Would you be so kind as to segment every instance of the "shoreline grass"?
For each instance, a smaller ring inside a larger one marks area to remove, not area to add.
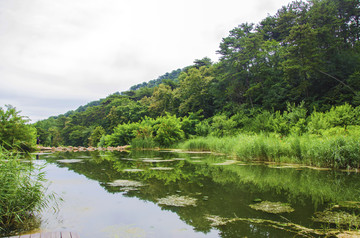
[[[20,155],[6,150],[0,147],[0,229],[0,235],[4,236],[16,234],[22,231],[34,229],[40,225],[40,219],[35,214],[48,206],[48,202],[56,197],[54,194],[46,195],[45,179],[45,175],[41,168],[30,163],[22,163],[21,161]]]
[[[210,151],[222,153],[234,156],[241,160],[250,161],[254,160],[261,161],[296,163],[320,167],[341,168],[360,168],[360,126],[353,126],[346,129],[333,130],[334,128],[328,130],[321,135],[310,134],[282,136],[276,133],[240,134],[236,136],[219,138],[214,136],[200,137],[188,140],[178,145],[179,148],[189,150],[206,151]]]

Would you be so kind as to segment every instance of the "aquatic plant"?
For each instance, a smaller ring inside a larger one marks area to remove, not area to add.
[[[141,182],[129,180],[116,180],[110,183],[107,184],[111,186],[126,187],[140,187],[145,185]]]
[[[259,210],[264,212],[276,214],[281,213],[289,213],[294,211],[294,210],[289,204],[285,203],[278,202],[262,201],[262,202],[254,204],[248,205],[252,208],[256,210]]]
[[[231,218],[226,218],[215,215],[205,215],[205,219],[211,222],[211,226],[215,227],[227,225],[228,223],[239,222],[244,222],[252,224],[259,224],[271,227],[276,229],[283,230],[297,234],[295,237],[301,236],[306,237],[322,236],[329,237],[339,237],[343,238],[354,237],[360,237],[360,231],[344,231],[337,229],[316,229],[308,228],[304,226],[290,222],[286,223],[281,222],[272,220],[265,219],[249,218],[237,218],[239,217]]]
[[[0,147],[0,235],[7,235],[28,229],[30,227],[39,225],[39,219],[36,215],[36,213],[47,207],[50,200],[55,199],[55,194],[45,195],[47,189],[45,183],[46,182],[45,175],[41,167],[36,166],[31,163],[21,163],[19,155],[11,153]]]
[[[158,204],[162,205],[171,206],[181,207],[190,206],[196,206],[197,199],[195,198],[193,198],[186,196],[172,195],[167,197],[158,199]]]
[[[328,210],[321,212],[317,212],[315,213],[315,217],[312,218],[313,221],[318,222],[332,224],[334,224],[338,226],[345,226],[348,228],[359,228],[360,226],[360,218],[358,215],[347,213],[349,212],[341,211],[333,211]]]

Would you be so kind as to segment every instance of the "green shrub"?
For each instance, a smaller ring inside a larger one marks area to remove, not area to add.
[[[201,111],[197,113],[189,113],[189,116],[183,117],[181,121],[181,130],[183,130],[185,134],[185,138],[188,138],[193,135],[197,134],[196,127],[197,129],[197,125],[200,123],[200,119],[201,117],[197,114],[200,114]]]
[[[330,122],[328,121],[328,117],[323,113],[314,111],[311,115],[308,124],[308,132],[312,134],[322,134],[322,131],[329,128],[330,126]]]
[[[211,130],[211,126],[209,124],[207,120],[203,120],[205,121],[202,121],[196,125],[195,129],[197,137],[198,136],[207,136],[209,135]]]
[[[236,122],[230,118],[230,120],[227,116],[223,114],[221,115],[217,115],[212,118],[211,130],[211,135],[219,137],[234,135],[235,133]]]
[[[347,128],[346,127],[349,125],[354,125],[356,120],[358,120],[359,119],[354,116],[356,116],[354,108],[350,105],[346,103],[346,104],[340,106],[332,107],[328,113],[326,113],[326,115],[331,126],[334,127],[338,126]]]
[[[163,147],[167,147],[171,145],[184,139],[184,132],[181,128],[181,122],[179,117],[178,119],[175,115],[173,116],[169,115],[165,115],[167,116],[157,118],[157,120],[156,120],[158,124],[154,125],[156,132],[154,139],[159,145]]]
[[[114,146],[129,145],[131,142],[136,136],[135,131],[139,128],[139,124],[137,123],[129,123],[125,124],[119,124],[116,128],[115,126],[114,131],[111,135],[106,135],[101,141],[99,145],[104,146]]]

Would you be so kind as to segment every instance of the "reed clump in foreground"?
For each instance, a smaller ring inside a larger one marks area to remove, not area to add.
[[[360,168],[360,126],[350,126],[346,128],[333,128],[324,131],[320,134],[310,134],[282,136],[276,133],[240,134],[235,136],[221,138],[210,136],[191,139],[179,145],[180,148],[188,150],[206,150],[223,153],[235,156],[241,160],[253,161],[251,160],[294,163],[298,163],[322,167],[343,168]]]
[[[9,235],[33,228],[39,225],[40,220],[36,217],[36,213],[48,206],[48,202],[56,196],[54,195],[45,195],[46,190],[45,183],[45,175],[41,168],[35,166],[31,163],[27,163],[21,162],[19,155],[8,151],[1,147],[0,148],[0,236]]]

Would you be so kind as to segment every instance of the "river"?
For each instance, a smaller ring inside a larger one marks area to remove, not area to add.
[[[318,232],[335,226],[322,223],[313,219],[319,212],[332,211],[334,205],[350,201],[355,205],[360,199],[360,175],[354,172],[327,170],[300,166],[259,163],[248,163],[237,161],[230,157],[205,153],[173,151],[136,151],[132,152],[82,152],[43,154],[38,157],[37,164],[43,165],[49,184],[48,190],[56,193],[63,200],[58,202],[58,210],[47,209],[41,214],[42,220],[40,231],[59,231],[64,230],[77,232],[82,238],[129,237],[290,237],[305,235],[302,229],[309,228]],[[275,213],[262,210],[256,206],[265,202],[282,205],[290,209],[280,213]],[[322,236],[311,232],[311,237]],[[301,229],[293,229],[294,224]]]

